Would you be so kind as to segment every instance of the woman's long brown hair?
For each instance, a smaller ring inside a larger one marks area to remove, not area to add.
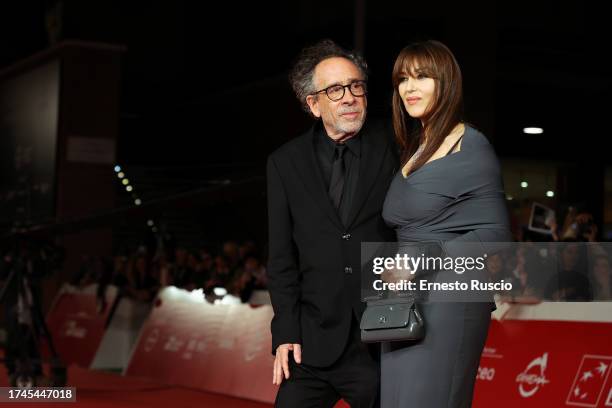
[[[437,41],[431,40],[409,45],[402,50],[395,61],[392,77],[394,91],[392,103],[393,115],[393,123],[396,139],[401,151],[401,157],[402,169],[407,162],[427,136],[427,146],[411,166],[410,172],[414,172],[427,162],[442,144],[445,138],[462,119],[463,111],[462,76],[459,66],[452,52],[443,44]],[[422,118],[411,118],[405,109],[398,87],[403,77],[410,74],[414,76],[417,71],[435,80],[435,94],[433,100]]]

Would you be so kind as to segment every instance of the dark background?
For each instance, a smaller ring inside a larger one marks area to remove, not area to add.
[[[145,167],[149,174],[176,186],[178,179],[196,179],[183,190],[207,180],[217,182],[225,177],[234,179],[263,174],[267,154],[308,127],[312,123],[293,96],[286,78],[293,59],[302,47],[328,37],[346,47],[361,50],[370,65],[369,117],[390,118],[391,68],[396,55],[409,41],[432,38],[442,41],[453,50],[463,70],[467,120],[477,126],[491,139],[501,159],[560,162],[556,185],[562,187],[555,199],[563,204],[580,202],[595,215],[598,222],[603,223],[605,166],[611,162],[607,147],[607,120],[612,92],[612,77],[606,54],[610,47],[607,16],[596,2],[571,1],[453,2],[368,1],[364,0],[232,2],[62,0],[58,1],[5,1],[0,12],[0,70],[65,39],[124,45],[126,49],[122,56],[118,162],[128,168]],[[546,129],[543,135],[524,135],[521,128],[536,125]],[[265,212],[257,196],[258,207],[249,217]]]
[[[0,63],[3,67],[50,46],[46,26],[49,16],[61,16],[60,39],[77,39],[127,45],[123,64],[119,158],[121,162],[160,164],[261,162],[272,149],[307,126],[308,118],[301,114],[285,78],[298,49],[321,38],[331,38],[348,48],[361,48],[371,67],[371,114],[388,115],[391,65],[400,48],[415,38],[436,38],[446,43],[455,53],[463,69],[468,119],[484,130],[494,141],[500,155],[546,158],[577,158],[582,155],[609,161],[607,152],[593,147],[601,146],[607,132],[602,126],[611,96],[610,66],[604,60],[610,47],[606,16],[593,2],[571,1],[532,1],[461,3],[386,1],[273,1],[259,2],[91,1],[9,1],[2,4]],[[546,128],[543,136],[523,136],[520,129],[531,124]]]

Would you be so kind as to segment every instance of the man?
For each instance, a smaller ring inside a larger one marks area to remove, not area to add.
[[[378,402],[379,366],[360,339],[359,322],[365,306],[360,302],[360,242],[365,241],[394,241],[394,234],[385,226],[381,216],[382,204],[397,165],[396,151],[388,133],[379,128],[364,125],[366,114],[366,66],[363,60],[327,40],[303,50],[296,63],[290,76],[294,91],[306,110],[318,120],[308,132],[284,145],[269,156],[267,167],[270,253],[268,269],[270,294],[275,315],[271,324],[273,348],[275,356],[273,382],[280,386],[276,400],[276,407],[331,407],[342,397],[353,407],[372,407]]]

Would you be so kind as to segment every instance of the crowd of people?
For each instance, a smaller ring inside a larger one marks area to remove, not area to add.
[[[612,271],[610,263],[610,247],[597,241],[599,229],[590,213],[569,210],[561,227],[551,219],[551,235],[545,235],[532,232],[525,228],[515,235],[520,244],[512,246],[509,250],[492,255],[487,260],[487,267],[492,281],[512,282],[511,300],[521,302],[536,302],[542,300],[565,301],[599,301],[612,300]]]
[[[93,283],[99,283],[100,289],[110,284],[118,287],[122,295],[147,303],[154,299],[159,289],[168,286],[173,286],[187,290],[202,289],[205,294],[211,294],[217,288],[224,288],[229,295],[239,298],[243,302],[247,302],[255,289],[266,289],[266,277],[264,263],[256,244],[252,241],[239,242],[226,240],[217,251],[208,245],[197,249],[191,249],[179,246],[152,251],[145,244],[131,252],[118,254],[111,258],[96,256],[84,256],[81,267],[73,276],[70,283],[78,287],[84,287]]]
[[[215,288],[224,288],[228,294],[247,303],[255,289],[266,289],[265,255],[252,240],[242,242],[226,241],[217,247],[203,246],[196,249],[169,245],[165,247],[142,245],[130,252],[126,251],[113,257],[84,256],[81,267],[73,276],[70,283],[81,288],[93,283],[100,283],[100,289],[110,284],[117,286],[123,295],[146,303],[153,300],[161,287],[173,286],[187,290],[202,289],[205,294],[211,294]],[[489,257],[486,264],[492,281],[512,282],[511,301],[534,302],[543,300],[588,301],[612,300],[612,269],[608,247],[597,242],[598,229],[591,214],[569,212],[560,228],[555,223],[549,236],[531,233],[525,229],[516,234],[518,245]]]

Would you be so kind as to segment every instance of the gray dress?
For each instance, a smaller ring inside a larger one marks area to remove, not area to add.
[[[448,254],[463,242],[481,243],[483,253],[489,242],[506,242],[511,240],[499,163],[492,147],[484,135],[466,124],[460,150],[428,163],[405,178],[400,170],[392,182],[383,207],[383,217],[386,223],[395,229],[399,242],[440,241]],[[425,302],[421,307],[426,325],[426,334],[423,340],[415,343],[401,342],[383,343],[381,358],[381,408],[466,408],[471,406],[473,390],[481,353],[487,336],[493,304],[485,302],[475,303]]]

